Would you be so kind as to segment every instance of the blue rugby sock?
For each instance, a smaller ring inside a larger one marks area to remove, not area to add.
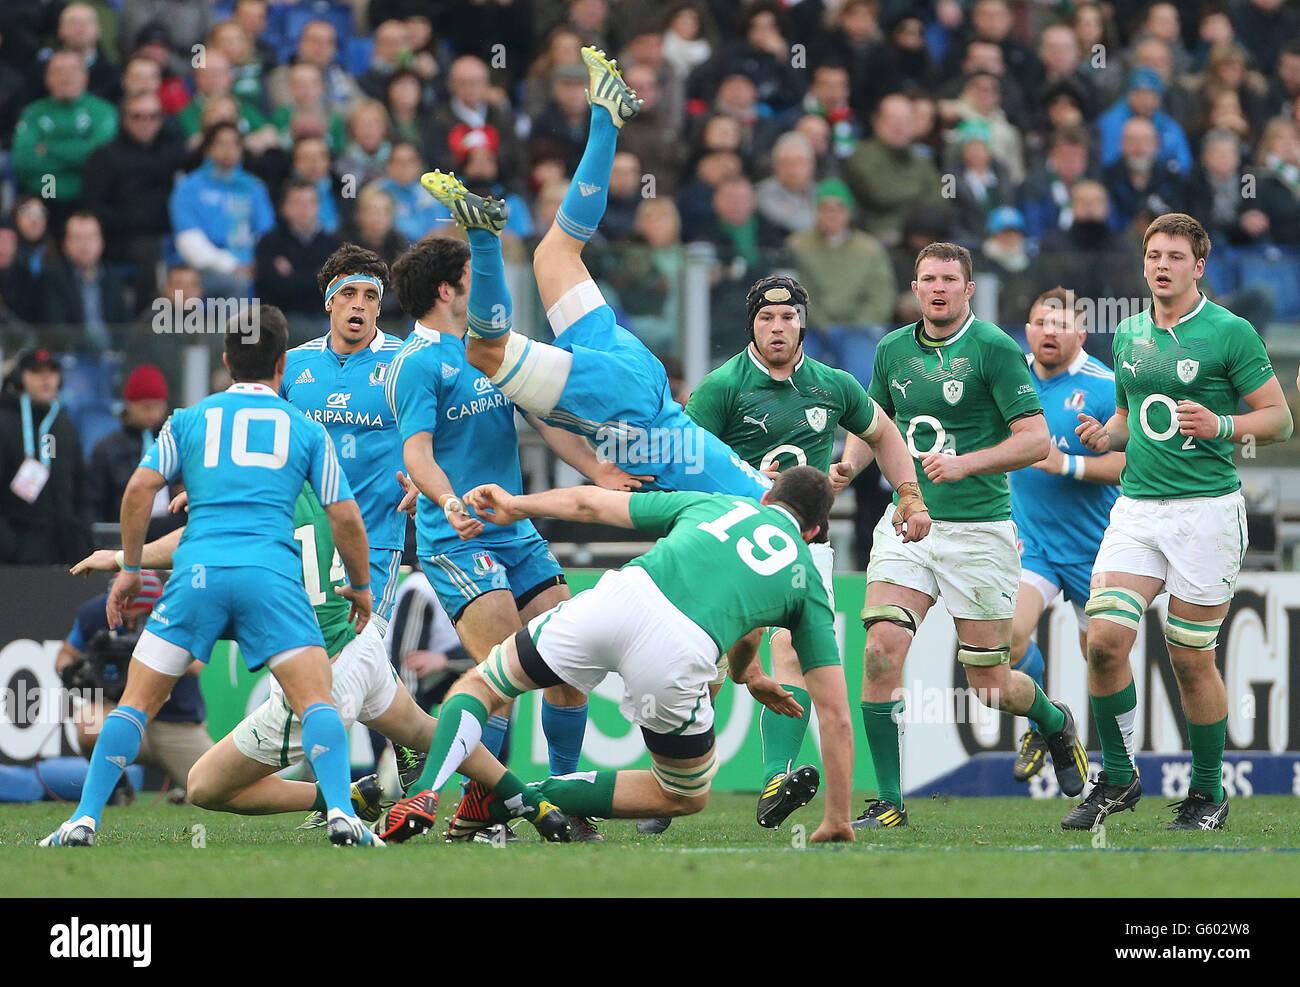
[[[512,301],[507,285],[499,237],[485,229],[469,229],[468,234],[471,252],[471,284],[468,302],[468,326],[475,336],[486,339],[498,338],[508,333],[512,325]]]
[[[1019,664],[1013,666],[1015,670],[1023,672],[1031,677],[1040,689],[1045,689],[1044,682],[1045,663],[1042,653],[1032,637],[1028,643],[1027,649]],[[1042,732],[1038,724],[1031,719],[1029,723],[1030,728],[1036,732]]]
[[[543,699],[541,721],[543,731],[548,743],[550,776],[568,775],[577,771],[587,722],[588,708],[586,703],[573,707],[556,706]]]
[[[485,722],[482,733],[481,741],[493,757],[498,757],[503,745],[509,725],[509,718],[498,715],[491,715]]]
[[[335,707],[325,703],[315,703],[305,709],[302,716],[302,744],[305,755],[315,774],[328,809],[339,809],[350,816],[355,814],[350,797],[351,774],[350,769],[350,755],[347,732]]]
[[[75,820],[85,816],[92,816],[98,828],[104,807],[125,768],[137,757],[147,722],[147,716],[143,711],[127,706],[119,706],[106,717],[91,756],[80,802],[70,818]]]
[[[584,242],[589,241],[603,216],[607,204],[608,186],[615,154],[618,131],[608,110],[598,105],[593,105],[587,144],[568,190],[555,216],[555,222],[564,233]]]

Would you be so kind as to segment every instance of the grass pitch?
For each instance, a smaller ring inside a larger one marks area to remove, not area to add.
[[[820,819],[821,799],[796,813],[775,833],[755,825],[753,794],[716,794],[704,814],[677,820],[663,836],[641,836],[626,819],[603,822],[604,844],[447,845],[428,837],[376,852],[335,850],[321,831],[294,831],[301,816],[241,817],[142,801],[126,809],[108,809],[97,846],[88,850],[43,850],[32,845],[67,817],[68,805],[0,805],[0,865],[4,894],[20,896],[343,897],[425,896],[889,896],[1022,897],[1047,881],[1054,894],[1076,897],[1184,897],[1293,896],[1300,885],[1300,801],[1285,796],[1234,799],[1226,831],[1170,834],[1162,828],[1173,816],[1156,797],[1107,822],[1104,848],[1094,833],[1063,833],[1058,826],[1068,802],[1019,799],[915,799],[909,802],[910,829],[862,832],[854,846],[800,847],[798,823],[810,834]],[[450,791],[443,801],[439,830],[455,801]],[[521,822],[520,834],[532,838],[536,832]]]

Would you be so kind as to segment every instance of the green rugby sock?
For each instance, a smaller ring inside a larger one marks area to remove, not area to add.
[[[1132,781],[1135,771],[1132,757],[1134,738],[1137,700],[1135,684],[1131,681],[1125,688],[1116,693],[1105,696],[1090,696],[1090,702],[1102,746],[1103,768],[1110,784],[1127,785]]]
[[[428,790],[439,791],[464,760],[480,743],[488,712],[482,702],[468,693],[457,693],[446,700],[442,706],[424,769],[419,779],[407,789],[408,794]]]
[[[866,735],[877,779],[878,797],[900,808],[904,806],[901,793],[901,755],[900,740],[902,715],[905,708],[905,700],[881,703],[861,702],[861,708]]]
[[[780,774],[787,772],[798,757],[808,726],[810,715],[809,694],[805,689],[783,683],[782,688],[791,692],[804,711],[802,717],[797,718],[780,715],[764,707],[760,714],[760,731],[764,763],[763,786]]]
[[[1213,797],[1217,803],[1223,801],[1222,775],[1223,753],[1226,741],[1226,717],[1214,723],[1206,724],[1187,723],[1192,756],[1192,770],[1190,787]]]
[[[1058,732],[1065,727],[1065,714],[1051,702],[1039,685],[1035,682],[1035,699],[1027,713],[1027,717],[1040,725],[1043,735],[1050,735]]]
[[[546,799],[568,814],[602,818],[612,817],[615,785],[617,770],[578,772],[563,776],[551,777],[530,786]]]
[[[319,784],[315,784],[315,799],[311,808],[315,811],[325,812],[329,808]]]

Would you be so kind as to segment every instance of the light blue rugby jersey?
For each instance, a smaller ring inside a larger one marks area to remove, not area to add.
[[[350,355],[342,356],[330,349],[328,334],[289,350],[280,394],[308,417],[322,424],[329,432],[360,509],[372,552],[403,549],[406,518],[395,510],[403,494],[394,474],[403,468],[402,440],[383,392],[394,361],[404,341],[378,330],[371,344]]]
[[[268,568],[301,582],[300,550],[293,537],[294,504],[305,480],[310,483],[323,506],[354,497],[326,429],[301,414],[265,385],[243,381],[190,407],[176,410],[164,425],[154,445],[139,464],[159,472],[170,482],[182,479],[189,494],[188,521],[173,560],[177,571],[195,566]]]
[[[1119,486],[1101,485],[1028,467],[1009,474],[1013,517],[1027,545],[1056,562],[1093,562],[1108,523],[1110,511],[1119,494]],[[1075,432],[1079,413],[1089,414],[1104,424],[1115,412],[1114,374],[1107,366],[1081,350],[1065,371],[1045,380],[1033,370],[1033,357],[1029,357],[1031,379],[1041,401],[1053,444],[1065,455],[1092,456]]]
[[[457,494],[463,495],[477,485],[494,482],[515,495],[523,492],[513,405],[487,377],[466,360],[464,339],[429,329],[417,322],[390,369],[386,387],[387,399],[395,416],[402,441],[423,431],[433,435],[433,456]],[[418,497],[416,525],[418,550],[422,559],[441,554],[463,543],[437,504],[422,494]],[[503,528],[489,523],[475,542],[486,548],[511,542],[537,533],[531,521],[524,520]]]

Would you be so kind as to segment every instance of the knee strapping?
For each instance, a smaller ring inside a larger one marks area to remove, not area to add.
[[[530,339],[512,330],[507,338],[504,356],[500,367],[491,379],[502,394],[526,411],[541,416],[550,415],[558,402],[568,378],[573,356],[569,351]]]
[[[711,783],[719,768],[719,761],[716,749],[711,752],[707,761],[689,768],[682,768],[664,765],[652,756],[651,771],[656,781],[664,791],[671,795],[686,798],[699,797],[707,794],[711,787]]]
[[[1150,602],[1139,593],[1131,589],[1119,587],[1099,587],[1093,589],[1084,609],[1084,613],[1090,618],[1110,621],[1135,631]]]
[[[881,605],[879,606],[864,606],[860,615],[865,629],[869,629],[872,624],[880,622],[892,622],[907,632],[910,637],[914,636],[917,630],[921,619],[919,614],[912,609],[896,605]]]
[[[557,336],[587,314],[607,304],[595,282],[589,279],[570,288],[552,305],[547,309],[547,317],[552,330]]]
[[[1010,649],[1008,645],[997,648],[988,648],[969,645],[959,642],[957,655],[959,662],[967,666],[980,667],[995,667],[999,665],[1010,663]]]
[[[528,691],[510,676],[504,646],[499,644],[492,648],[486,660],[476,667],[477,672],[492,692],[504,700],[512,701]]]
[[[1201,651],[1212,651],[1216,647],[1218,634],[1223,620],[1196,621],[1170,615],[1166,619],[1165,638],[1168,644],[1185,649]]]

